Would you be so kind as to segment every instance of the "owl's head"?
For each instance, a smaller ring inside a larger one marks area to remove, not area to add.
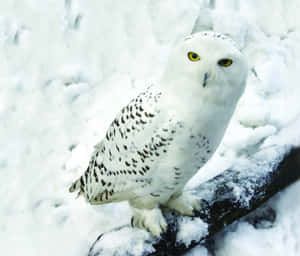
[[[210,31],[204,31],[187,37],[175,47],[171,53],[164,75],[163,73],[162,82],[168,89],[176,90],[176,93],[187,93],[190,91],[192,95],[208,99],[224,101],[235,97],[238,99],[244,91],[247,75],[247,64],[246,59],[232,39],[218,33]]]

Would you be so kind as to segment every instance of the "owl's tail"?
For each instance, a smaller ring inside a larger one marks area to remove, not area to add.
[[[71,192],[71,193],[79,189],[80,187],[80,179],[77,179],[76,181],[72,183],[72,184],[69,188],[69,192]]]
[[[83,192],[81,188],[81,180],[79,180],[83,177],[81,177],[74,182],[72,184],[69,188],[69,192],[71,192],[71,193],[76,191],[79,190],[78,195],[77,193],[77,197],[81,195]]]
[[[76,191],[77,190],[79,190],[77,194],[77,198],[76,196],[77,199],[82,193],[83,195],[83,190],[81,185],[82,181],[81,182],[82,177],[82,175],[80,178],[73,182],[71,186],[69,188],[69,192],[72,193]]]

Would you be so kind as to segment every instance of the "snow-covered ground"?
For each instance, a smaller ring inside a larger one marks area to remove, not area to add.
[[[94,1],[72,0],[29,0],[25,1],[3,0],[0,4],[0,239],[1,255],[67,255],[78,256],[86,254],[90,245],[100,233],[129,222],[130,212],[126,203],[92,206],[86,204],[82,198],[75,200],[74,195],[68,193],[67,187],[85,168],[94,144],[100,140],[108,125],[122,106],[138,92],[158,79],[165,65],[169,51],[174,43],[193,31],[211,29],[228,34],[236,40],[249,59],[249,75],[247,88],[224,139],[217,153],[202,171],[191,181],[190,186],[195,185],[232,165],[256,147],[291,144],[300,146],[300,86],[298,77],[300,72],[300,2],[296,0],[245,1],[241,0],[163,0],[113,0]],[[268,229],[257,229],[245,222],[240,222],[234,230],[217,239],[216,256],[300,255],[300,183],[298,182],[284,191],[271,202],[277,213],[277,218],[273,227]],[[209,255],[205,248],[199,247],[188,255]]]

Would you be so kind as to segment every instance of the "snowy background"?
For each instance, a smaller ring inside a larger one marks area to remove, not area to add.
[[[173,44],[193,31],[211,29],[233,36],[249,59],[249,75],[247,88],[221,145],[218,151],[205,168],[201,170],[189,185],[194,186],[225,169],[247,155],[253,148],[287,144],[300,145],[300,83],[298,78],[300,70],[300,2],[296,0],[271,0],[267,1],[221,0],[104,0],[100,1],[68,0],[28,0],[24,1],[2,0],[0,4],[0,239],[1,255],[64,255],[81,256],[86,254],[91,244],[99,234],[115,227],[129,223],[131,213],[126,202],[101,206],[89,206],[82,198],[75,200],[73,194],[69,194],[67,188],[86,166],[94,144],[99,141],[121,106],[145,87],[158,80]],[[277,213],[277,218],[273,226],[267,229],[255,229],[251,224],[241,221],[230,231],[217,238],[216,256],[300,255],[300,181],[275,197],[271,203]],[[209,256],[209,252],[203,247],[197,247],[189,255]]]

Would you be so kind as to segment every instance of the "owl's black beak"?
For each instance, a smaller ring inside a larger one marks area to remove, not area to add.
[[[204,76],[203,84],[203,88],[205,88],[207,83],[207,80],[209,76],[209,73],[205,73]]]

